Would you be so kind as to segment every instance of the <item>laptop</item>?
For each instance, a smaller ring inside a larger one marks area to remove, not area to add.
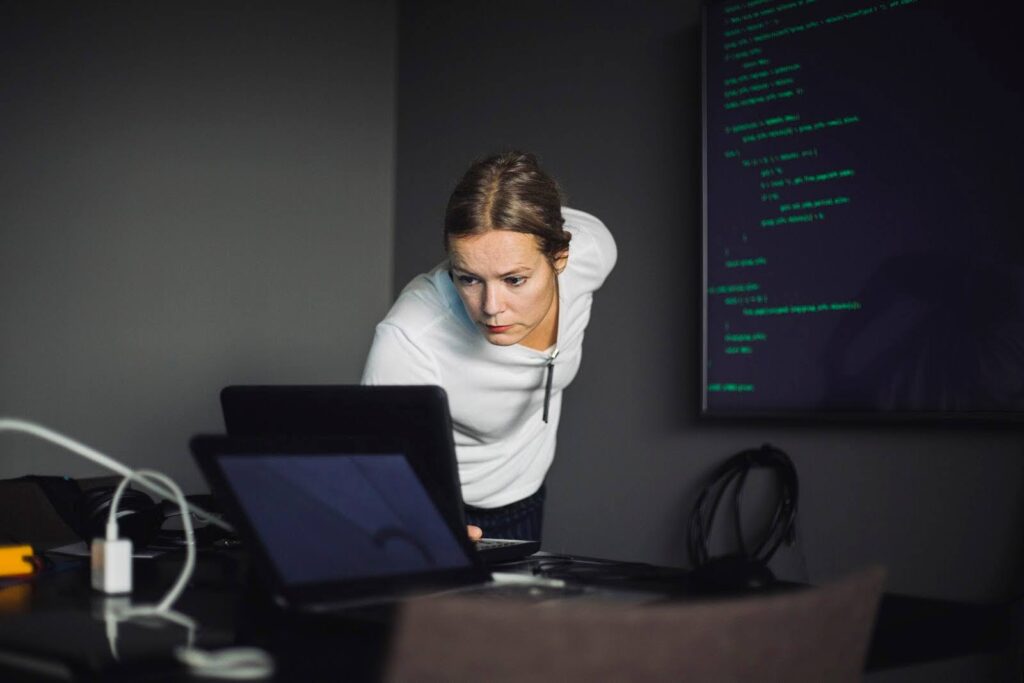
[[[406,456],[411,466],[437,502],[443,514],[465,531],[466,523],[447,396],[441,387],[428,385],[406,386],[312,385],[243,386],[236,385],[223,388],[220,397],[227,434],[233,436],[359,436],[403,439],[407,445]],[[540,550],[540,541],[484,538],[473,546],[487,564],[520,560]]]
[[[382,437],[354,438],[318,438],[195,436],[189,444],[196,462],[252,556],[252,561],[270,589],[275,602],[283,608],[306,612],[328,612],[369,604],[389,603],[411,595],[449,591],[504,594],[510,586],[494,582],[466,535],[465,528],[441,512],[405,453],[404,441]],[[533,590],[540,585],[564,596],[584,591],[525,575],[514,587]]]

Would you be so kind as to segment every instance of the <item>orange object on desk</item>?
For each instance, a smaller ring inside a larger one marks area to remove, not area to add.
[[[31,545],[12,545],[10,546],[0,546],[0,577],[9,576],[19,576],[32,574],[34,570],[34,565],[32,564],[33,550]]]

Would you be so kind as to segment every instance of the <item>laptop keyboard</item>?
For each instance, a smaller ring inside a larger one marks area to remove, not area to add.
[[[477,549],[483,551],[499,548],[509,547],[519,545],[524,542],[520,540],[498,539],[480,539],[476,544]]]

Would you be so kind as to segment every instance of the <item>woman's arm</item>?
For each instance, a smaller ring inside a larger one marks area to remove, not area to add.
[[[361,383],[365,385],[386,385],[390,384],[409,385],[419,385],[423,384],[440,385],[440,373],[433,358],[410,340],[408,336],[398,327],[386,321],[378,324],[372,346],[365,365]]]

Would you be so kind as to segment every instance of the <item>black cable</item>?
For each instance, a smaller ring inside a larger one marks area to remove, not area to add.
[[[792,542],[794,538],[798,496],[798,477],[791,460],[783,451],[769,444],[764,444],[761,448],[745,450],[731,457],[714,471],[700,493],[690,516],[688,527],[688,554],[694,567],[704,566],[710,562],[709,542],[716,513],[724,495],[732,488],[735,528],[741,558],[767,565],[783,541]],[[779,493],[774,511],[764,536],[751,552],[748,548],[742,529],[741,501],[743,488],[750,470],[756,467],[768,468],[774,473],[779,486]]]

